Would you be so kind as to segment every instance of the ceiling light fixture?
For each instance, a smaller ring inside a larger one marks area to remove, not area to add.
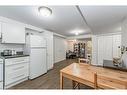
[[[79,35],[78,31],[77,33],[76,31],[75,35]]]
[[[69,32],[72,34],[75,34],[76,36],[84,33],[84,30],[82,29],[77,29],[79,28],[75,29]]]
[[[42,16],[47,17],[51,15],[52,14],[52,10],[49,8],[45,6],[42,6],[38,8],[38,10]]]

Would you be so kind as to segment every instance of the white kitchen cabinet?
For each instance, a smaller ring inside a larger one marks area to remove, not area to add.
[[[24,44],[25,42],[25,27],[21,25],[16,24],[12,24],[3,22],[1,27],[2,35],[2,43],[11,43]]]
[[[3,82],[0,82],[0,90],[3,89]]]
[[[4,79],[4,84],[5,88],[7,88],[15,85],[21,82],[22,79],[24,82],[24,79],[27,80],[29,75],[29,57],[17,57],[19,58],[15,58],[5,59],[5,68],[4,77],[5,81]]]

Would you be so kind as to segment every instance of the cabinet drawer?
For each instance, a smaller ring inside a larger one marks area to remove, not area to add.
[[[6,66],[5,69],[5,74],[8,74],[16,72],[20,70],[24,70],[28,69],[28,63],[21,63],[23,64],[10,65]]]
[[[3,82],[0,82],[0,90],[3,89]]]
[[[18,81],[22,79],[27,77],[28,75],[28,69],[22,69],[15,72],[11,73],[6,73],[5,76],[5,85],[8,85]]]
[[[29,57],[18,57],[20,58],[16,58],[6,59],[5,62],[5,66],[10,65],[23,63],[29,62]]]

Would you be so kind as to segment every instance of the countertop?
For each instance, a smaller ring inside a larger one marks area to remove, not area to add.
[[[30,55],[13,55],[9,56],[0,56],[0,58],[7,59],[11,58],[24,57],[29,56]]]

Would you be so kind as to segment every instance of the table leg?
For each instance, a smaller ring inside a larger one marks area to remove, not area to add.
[[[78,87],[79,90],[80,88],[80,83],[76,82],[77,81],[72,80],[72,85],[73,89],[76,89]]]
[[[61,72],[60,75],[60,89],[63,89],[63,76]]]
[[[94,88],[97,89],[97,74],[95,72],[94,77]]]
[[[78,83],[78,89],[80,89],[80,83]]]
[[[75,89],[75,81],[73,79],[72,82],[73,89]]]

